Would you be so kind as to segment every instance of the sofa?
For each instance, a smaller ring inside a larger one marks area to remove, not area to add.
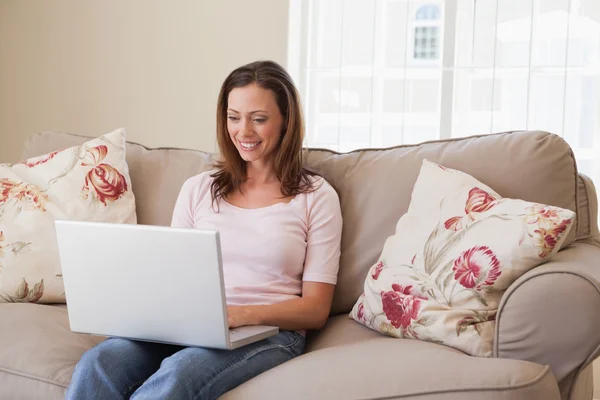
[[[344,222],[339,278],[330,318],[323,330],[308,333],[306,354],[256,377],[223,396],[227,400],[242,399],[457,399],[590,400],[593,392],[592,363],[600,351],[600,235],[598,229],[598,204],[594,186],[589,178],[579,173],[571,148],[557,135],[539,131],[518,131],[379,149],[359,150],[343,154],[321,149],[306,149],[307,168],[327,178],[339,194]],[[576,220],[562,249],[552,260],[525,273],[504,294],[497,313],[493,356],[488,358],[473,357],[452,348],[424,341],[386,337],[359,324],[347,316],[362,291],[367,270],[376,262],[386,238],[393,234],[398,220],[408,209],[412,190],[423,158],[470,174],[503,196],[554,205],[576,211]],[[101,341],[101,337],[70,332],[66,304],[53,305],[0,303],[0,400],[63,398],[74,367],[83,353]],[[209,168],[215,155],[199,151],[171,148],[150,149],[136,143],[127,143],[127,161],[135,195],[138,224],[168,225],[178,192],[185,179]],[[26,141],[23,159],[83,143],[90,138],[59,132],[43,132],[32,136]]]

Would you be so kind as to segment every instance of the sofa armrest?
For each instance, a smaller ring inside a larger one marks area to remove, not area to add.
[[[580,369],[590,363],[598,356],[600,349],[600,247],[591,243],[577,243],[558,253],[551,261],[528,272],[511,285],[503,297],[498,310],[495,336],[494,357],[526,360],[550,366],[558,382],[569,376],[576,375]]]

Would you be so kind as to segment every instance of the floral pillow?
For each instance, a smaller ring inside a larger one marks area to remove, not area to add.
[[[512,199],[503,198],[488,187],[467,174],[425,160],[414,188],[408,212],[398,220],[395,234],[387,239],[378,262],[372,266],[364,284],[364,290],[349,316],[370,328],[390,336],[430,341],[446,345],[476,356],[491,356],[496,312],[503,293],[514,281],[527,271],[545,262],[557,252],[571,227],[576,213],[561,208]]]
[[[101,137],[90,141],[82,145],[30,159],[14,165],[0,163],[0,302],[19,302],[64,303],[65,299],[54,224],[55,219],[63,219],[136,224],[135,201],[125,157],[125,131],[120,129]]]

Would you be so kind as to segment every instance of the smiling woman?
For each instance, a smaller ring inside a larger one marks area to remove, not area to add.
[[[283,117],[280,112],[273,92],[262,88],[256,84],[251,84],[245,87],[233,89],[229,95],[228,101],[229,105],[227,110],[228,116],[227,129],[232,141],[237,147],[243,160],[251,163],[259,161],[268,163],[279,143],[283,124]]]
[[[219,170],[213,175],[214,179],[211,189],[214,201],[223,198],[236,204],[242,200],[239,195],[245,192],[257,183],[270,188],[272,202],[286,202],[300,193],[313,190],[314,186],[311,179],[311,174],[303,168],[302,145],[304,138],[304,121],[298,92],[290,76],[281,66],[271,61],[260,61],[238,68],[229,75],[222,85],[217,107],[217,140],[223,159],[218,165]],[[245,204],[246,207],[260,206],[269,200],[254,199],[260,204]],[[250,193],[246,200],[252,200],[254,196]]]
[[[185,348],[155,343],[144,343],[123,339],[109,339],[87,352],[76,367],[67,395],[68,399],[117,398],[141,398],[214,399],[259,374],[301,354],[304,349],[306,329],[319,329],[324,325],[330,312],[339,265],[342,218],[338,194],[324,179],[309,172],[303,166],[302,147],[304,127],[298,92],[286,71],[273,61],[260,61],[238,68],[229,75],[221,87],[217,111],[217,136],[221,157],[215,169],[190,178],[183,185],[173,213],[172,226],[180,228],[215,229],[219,230],[229,326],[262,325],[276,326],[281,330],[277,335],[231,351],[222,351],[199,348]]]

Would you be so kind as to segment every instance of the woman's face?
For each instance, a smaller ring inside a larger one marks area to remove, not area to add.
[[[251,84],[244,87],[233,89],[228,95],[227,126],[228,132],[240,155],[246,162],[252,163],[257,167],[271,167],[274,156],[279,146],[284,120],[276,101],[275,93],[270,90],[264,89],[256,84]]]

